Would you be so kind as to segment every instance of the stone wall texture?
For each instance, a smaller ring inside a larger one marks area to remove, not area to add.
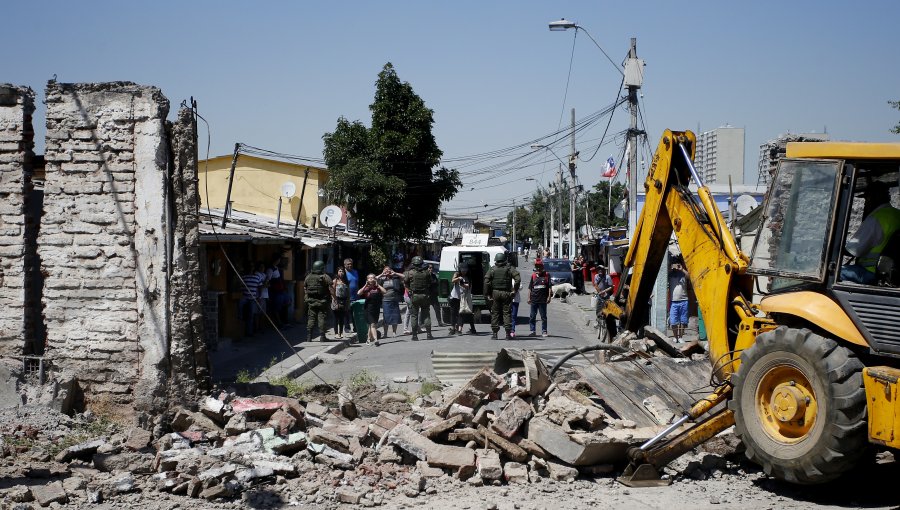
[[[62,84],[49,82],[46,93],[47,115],[46,177],[43,213],[37,245],[45,280],[43,292],[43,315],[47,330],[46,354],[55,367],[72,373],[84,393],[86,402],[100,395],[145,414],[165,407],[165,385],[168,375],[166,244],[166,171],[169,155],[165,125],[169,104],[159,89],[125,82],[94,84]]]
[[[34,109],[34,93],[29,87],[21,87],[0,83],[0,356],[17,356],[25,354],[26,333],[30,328],[23,310],[28,284],[28,274],[25,270],[26,242],[25,200],[31,189],[33,142],[32,116]]]

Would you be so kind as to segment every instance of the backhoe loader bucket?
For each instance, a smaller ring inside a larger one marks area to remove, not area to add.
[[[667,486],[671,484],[671,479],[662,479],[658,471],[652,464],[644,463],[637,464],[632,461],[617,481],[629,487],[642,488]]]

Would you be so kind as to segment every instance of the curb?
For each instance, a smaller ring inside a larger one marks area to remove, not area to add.
[[[256,382],[269,382],[274,378],[286,377],[294,379],[308,372],[317,366],[322,363],[321,355],[326,354],[335,354],[343,350],[349,346],[349,342],[343,341],[329,346],[305,359],[305,363],[299,360],[297,355],[293,354],[284,360],[266,370],[253,380]]]

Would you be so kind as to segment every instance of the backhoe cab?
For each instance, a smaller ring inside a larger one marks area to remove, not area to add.
[[[750,457],[769,475],[797,483],[823,483],[850,469],[865,454],[867,442],[900,448],[900,410],[898,384],[900,368],[900,232],[900,212],[892,208],[900,183],[900,144],[840,143],[790,143],[772,181],[763,210],[764,215],[750,259],[738,249],[721,215],[693,167],[693,133],[665,131],[646,181],[647,198],[625,262],[633,272],[627,293],[622,290],[604,312],[620,319],[631,332],[644,327],[643,311],[671,235],[676,235],[707,327],[714,380],[719,383],[712,394],[698,402],[684,418],[652,440],[631,452],[632,463],[623,482],[646,486],[654,470],[733,424]],[[692,178],[699,185],[695,195],[687,186]],[[762,301],[753,305],[753,284]],[[687,429],[680,424],[696,422]]]

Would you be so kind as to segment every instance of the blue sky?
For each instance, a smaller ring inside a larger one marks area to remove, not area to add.
[[[339,115],[368,122],[376,75],[388,60],[435,112],[435,134],[446,158],[460,157],[515,146],[553,132],[574,106],[579,119],[613,103],[621,77],[583,33],[576,38],[568,96],[563,104],[574,32],[549,32],[547,22],[564,17],[582,24],[617,63],[626,56],[630,36],[637,38],[638,56],[646,61],[643,105],[650,142],[654,149],[663,128],[708,130],[728,123],[746,129],[746,178],[755,184],[758,144],[783,132],[827,132],[835,139],[900,142],[889,130],[900,118],[886,101],[900,99],[900,73],[896,53],[896,23],[900,9],[899,2],[776,1],[730,2],[701,0],[688,2],[622,1],[287,2],[161,1],[147,2],[14,2],[4,7],[5,26],[0,41],[7,52],[0,81],[32,86],[42,99],[45,82],[55,74],[64,82],[126,80],[160,87],[175,107],[185,98],[197,97],[201,113],[211,122],[212,155],[229,154],[237,141],[281,152],[321,157],[322,134],[333,129]],[[469,184],[450,206],[456,209],[503,203],[535,187],[523,178],[532,174],[546,183],[555,170],[555,159],[545,154],[551,162],[495,176],[490,167],[514,158],[510,154],[465,169],[482,175],[466,177]],[[596,159],[579,163],[578,174],[587,185],[597,182],[604,158],[621,153],[614,143],[601,148]],[[584,159],[595,148],[607,122],[604,118],[586,130],[577,145]],[[609,133],[621,132],[627,125],[627,111],[617,110]],[[563,141],[555,149],[562,156],[569,150]]]

